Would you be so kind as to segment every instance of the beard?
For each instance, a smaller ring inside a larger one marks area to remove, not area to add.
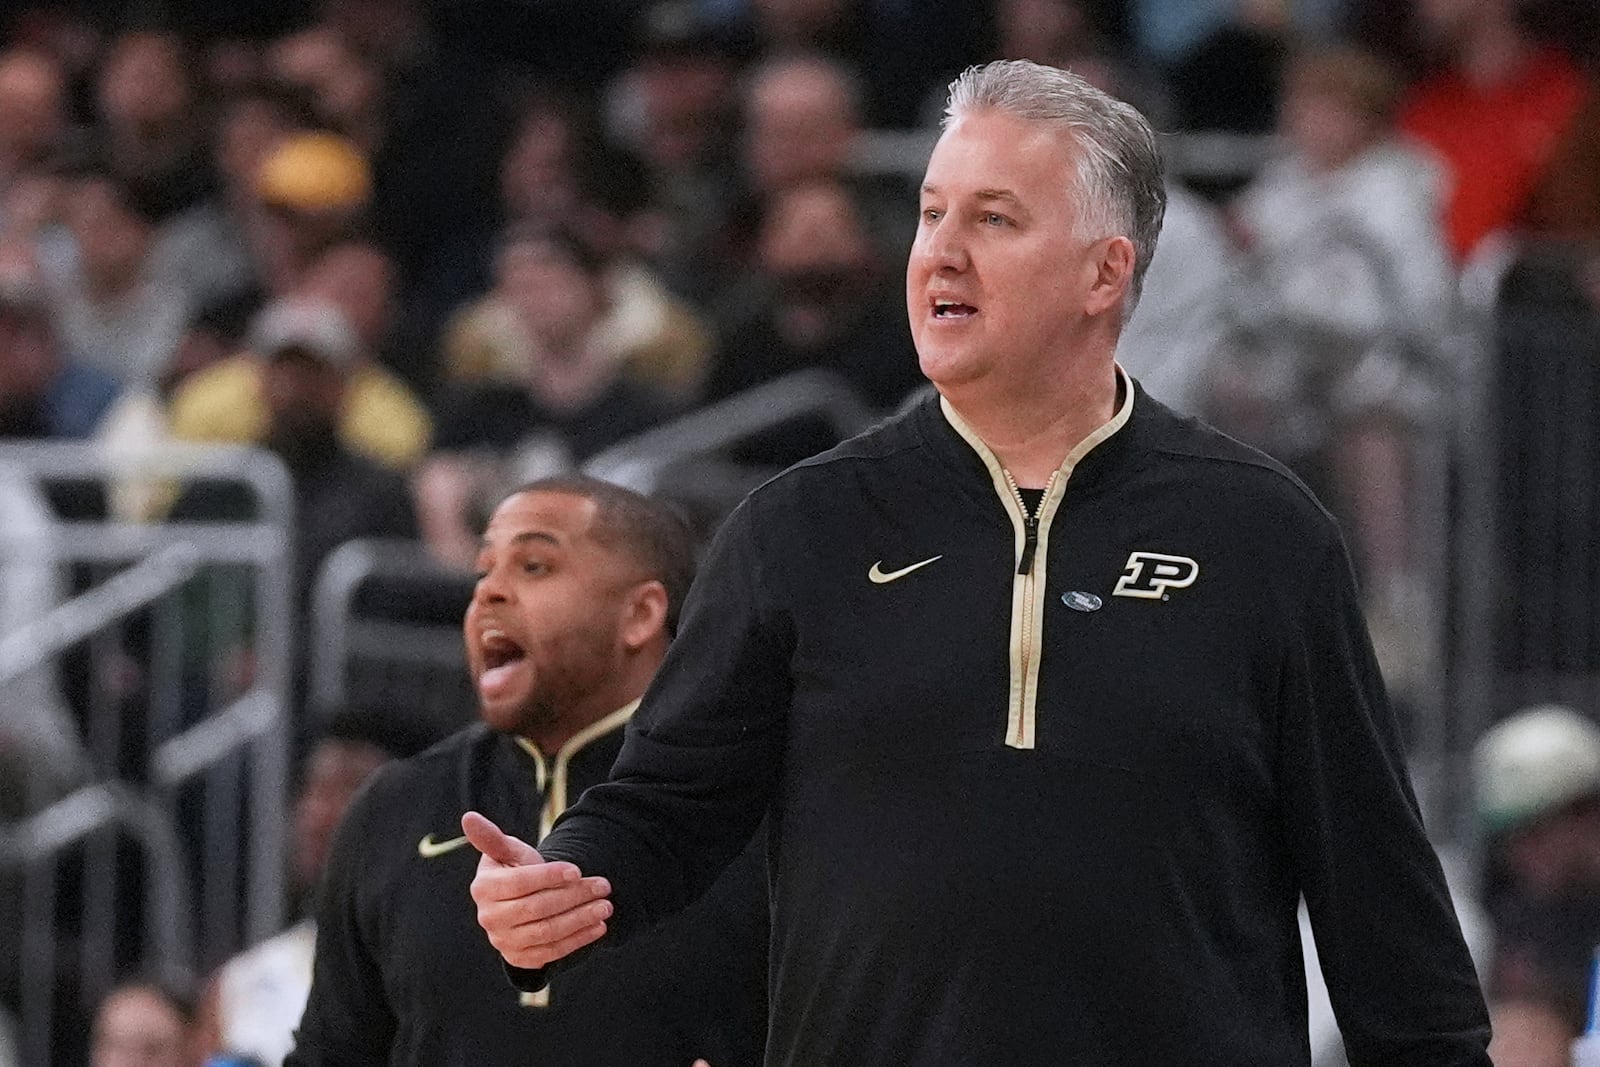
[[[527,652],[533,664],[534,678],[527,697],[491,727],[538,742],[554,734],[575,732],[590,724],[583,716],[594,710],[590,706],[591,698],[608,684],[615,671],[616,632],[594,621],[564,630]],[[600,716],[616,709],[599,709]]]

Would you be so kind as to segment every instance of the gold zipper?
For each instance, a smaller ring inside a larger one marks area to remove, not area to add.
[[[1024,684],[1018,698],[1020,705],[1014,705],[1009,717],[1014,723],[1014,730],[1008,736],[1008,745],[1020,748],[1032,748],[1025,708],[1027,684],[1031,663],[1033,611],[1036,588],[1036,570],[1034,557],[1037,550],[1040,516],[1051,496],[1060,471],[1053,471],[1043,491],[1038,511],[1030,511],[1014,477],[1008,469],[1002,468],[1006,482],[1022,516],[1024,525],[1024,543],[1020,551],[1016,573],[1024,582],[1021,627],[1021,672]]]

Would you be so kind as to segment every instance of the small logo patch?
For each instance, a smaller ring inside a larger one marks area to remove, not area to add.
[[[1099,610],[1104,603],[1098,595],[1082,591],[1070,591],[1062,595],[1062,602],[1070,609],[1081,612],[1093,612]]]
[[[942,554],[890,572],[883,572],[881,560],[873,564],[868,573],[869,580],[875,584],[883,584],[895,581],[943,558]]]
[[[465,836],[461,836],[443,841],[437,841],[431,832],[420,840],[417,847],[418,855],[425,859],[432,859],[453,851],[467,844],[468,840]]]
[[[1183,589],[1193,585],[1201,568],[1193,558],[1158,553],[1137,551],[1130,554],[1122,575],[1113,591],[1113,596],[1165,600],[1169,590]]]

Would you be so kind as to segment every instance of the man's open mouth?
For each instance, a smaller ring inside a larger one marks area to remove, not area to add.
[[[524,648],[501,631],[497,630],[484,631],[480,639],[480,650],[486,671],[490,671],[513,664],[526,658],[526,652]]]
[[[933,313],[936,318],[948,319],[963,318],[976,314],[977,309],[970,305],[954,301],[936,300],[933,305]]]

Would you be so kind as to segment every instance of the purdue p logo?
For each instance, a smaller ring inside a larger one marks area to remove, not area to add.
[[[1196,560],[1186,557],[1138,551],[1131,553],[1112,595],[1116,596],[1147,599],[1164,599],[1169,589],[1181,589],[1192,585],[1198,576],[1200,568]]]

